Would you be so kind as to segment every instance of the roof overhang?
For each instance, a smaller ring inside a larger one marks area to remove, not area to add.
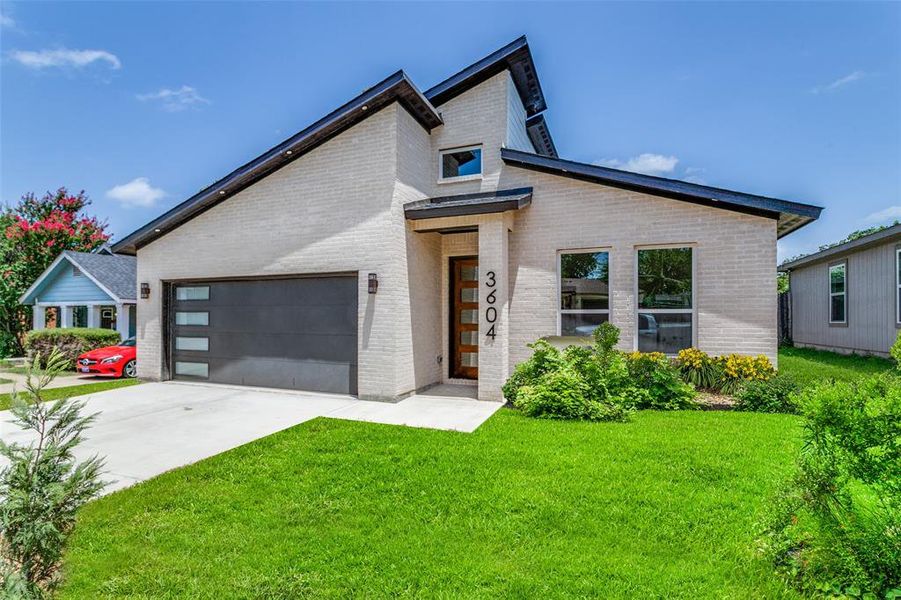
[[[547,106],[525,35],[516,40],[466,68],[426,91],[425,95],[435,106],[439,106],[505,70],[509,70],[522,102],[529,117],[546,110]]]
[[[878,245],[890,243],[894,241],[901,241],[901,224],[897,224],[880,231],[845,243],[830,247],[815,253],[786,262],[777,268],[781,271],[788,271],[815,263],[825,261],[852,252],[860,251]]]
[[[782,237],[817,219],[823,207],[733,191],[676,180],[657,177],[524,152],[505,148],[501,150],[502,159],[508,165],[605,185],[708,206],[771,218],[777,220],[777,237]]]
[[[223,178],[178,205],[113,245],[113,252],[134,255],[140,247],[148,244],[196,216],[283,167],[392,103],[398,102],[428,131],[443,123],[434,106],[416,87],[402,70],[395,73],[300,132],[235,170]]]
[[[529,137],[538,154],[557,158],[558,154],[548,128],[543,113],[526,119],[526,129]]]
[[[414,201],[404,205],[404,211],[406,219],[415,220],[446,217],[451,217],[498,213],[524,208],[531,203],[532,195],[532,187],[521,188],[430,198]]]

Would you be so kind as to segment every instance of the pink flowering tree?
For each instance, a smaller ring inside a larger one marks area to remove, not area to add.
[[[16,205],[4,208],[0,214],[0,357],[21,354],[23,336],[31,324],[31,308],[19,304],[18,299],[37,278],[63,250],[90,251],[105,243],[110,237],[105,231],[107,224],[87,215],[83,211],[91,203],[82,191],[73,195],[63,188],[39,198],[32,194],[25,195]]]

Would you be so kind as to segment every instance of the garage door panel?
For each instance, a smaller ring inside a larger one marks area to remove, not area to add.
[[[210,313],[210,327],[225,332],[294,333],[324,334],[341,333],[356,335],[357,327],[357,314],[355,306],[295,306],[277,305],[256,307],[237,307],[233,306],[219,307]]]
[[[312,361],[249,358],[240,360],[210,359],[210,379],[218,383],[315,391],[345,393],[356,393],[356,389],[342,391],[347,385],[347,381],[356,381],[356,365]]]
[[[211,284],[211,294],[210,301],[217,306],[271,306],[273,298],[291,298],[294,305],[303,306],[315,306],[356,305],[357,283],[354,278],[338,277],[311,278],[222,282]]]
[[[273,358],[313,360],[320,360],[330,362],[351,362],[356,365],[355,355],[357,343],[355,335],[327,334],[305,334],[283,333],[278,334],[251,332],[219,332],[214,330],[209,333],[209,350],[207,354],[212,358],[250,359],[257,358]]]
[[[356,394],[357,361],[358,291],[357,278],[349,276],[330,277],[178,283],[172,307],[173,312],[208,312],[208,325],[180,325],[172,318],[173,353],[174,373],[177,379],[207,380],[211,382]],[[177,293],[179,287],[209,287],[209,297],[194,290]],[[196,375],[208,371],[208,378]]]

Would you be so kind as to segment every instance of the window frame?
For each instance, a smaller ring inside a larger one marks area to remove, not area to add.
[[[483,178],[484,168],[484,150],[482,144],[473,144],[469,145],[440,149],[438,153],[437,170],[438,168],[438,183],[452,183],[465,181],[480,180]],[[443,177],[443,156],[446,154],[479,149],[479,173],[475,174],[450,177]]]
[[[633,351],[639,352],[639,313],[684,314],[691,314],[691,347],[697,348],[698,344],[698,312],[697,293],[698,285],[697,278],[698,244],[693,242],[682,243],[637,245],[633,249],[633,280],[633,310],[634,322]],[[641,309],[639,297],[639,252],[645,250],[683,249],[690,248],[692,257],[691,264],[691,309]],[[677,354],[669,354],[666,356],[674,356]]]
[[[901,244],[894,247],[895,255],[895,275],[896,279],[895,298],[895,305],[896,319],[895,324],[896,328],[901,328]]]
[[[848,317],[848,264],[846,259],[840,261],[829,263],[827,267],[827,288],[828,296],[827,311],[828,323],[830,327],[847,327],[849,322]],[[844,288],[842,293],[833,293],[831,285],[832,281],[832,270],[839,267],[843,268],[844,278]],[[844,299],[843,306],[843,320],[835,321],[832,318],[832,297],[842,295]]]
[[[608,314],[607,323],[611,321],[613,303],[612,282],[612,246],[601,246],[593,248],[578,248],[558,249],[556,253],[556,293],[555,297],[556,307],[556,336],[562,336],[562,315],[567,314]],[[608,309],[565,309],[561,308],[562,288],[562,254],[593,254],[603,252],[607,254],[608,276]]]

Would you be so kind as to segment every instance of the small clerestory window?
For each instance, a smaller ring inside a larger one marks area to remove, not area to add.
[[[480,177],[482,172],[482,150],[480,146],[465,147],[439,151],[439,181],[468,179]]]

